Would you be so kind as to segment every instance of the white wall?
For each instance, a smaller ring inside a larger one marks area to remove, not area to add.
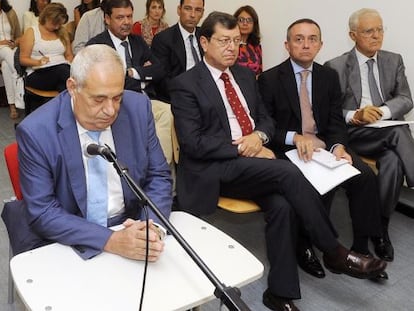
[[[311,18],[318,22],[321,26],[324,45],[317,58],[318,62],[322,63],[351,49],[353,45],[348,36],[348,30],[347,23],[349,15],[354,11],[363,7],[376,8],[381,14],[387,29],[385,35],[383,48],[402,54],[405,62],[408,80],[414,92],[414,59],[412,34],[411,29],[412,12],[414,12],[414,2],[406,0],[348,0],[344,1],[324,0],[314,0],[310,1],[302,0],[257,0],[253,1],[241,0],[205,0],[205,15],[214,10],[224,11],[232,14],[240,5],[251,4],[258,12],[261,28],[265,70],[283,61],[287,56],[283,45],[286,33],[286,29],[290,23],[297,19],[306,17]],[[180,0],[164,0],[166,4],[166,21],[172,26],[177,20],[176,8]],[[29,8],[29,0],[10,0],[19,16]],[[135,8],[134,16],[136,20],[140,19],[144,16],[145,8],[145,0],[133,0]],[[61,0],[66,6],[72,19],[73,9],[81,0]]]

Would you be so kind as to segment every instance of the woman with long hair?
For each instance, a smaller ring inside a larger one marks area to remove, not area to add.
[[[29,11],[26,11],[23,15],[22,21],[23,25],[23,32],[25,32],[29,27],[37,25],[39,16],[44,7],[52,1],[50,0],[31,0],[30,2],[30,6]]]
[[[20,25],[16,13],[8,2],[8,0],[0,0],[0,59],[2,72],[6,94],[10,110],[10,118],[15,119],[19,117],[15,104],[16,82],[18,76],[14,66],[14,57],[15,49],[18,44],[21,33]]]
[[[100,0],[81,0],[81,4],[75,7],[74,9],[74,13],[75,29],[78,24],[83,14],[88,11],[99,7],[100,5]]]
[[[151,47],[153,37],[156,34],[169,27],[167,23],[162,20],[166,12],[164,2],[164,0],[146,0],[146,13],[145,18],[140,21],[135,22],[133,26],[132,33],[137,35],[141,35],[147,44]]]
[[[54,90],[63,91],[66,87],[66,81],[69,76],[70,70],[70,63],[73,58],[69,35],[64,26],[68,19],[67,9],[60,3],[52,2],[44,8],[39,17],[39,24],[28,29],[24,34],[20,42],[20,61],[21,65],[27,67],[26,87],[27,86],[43,90]]]
[[[251,69],[257,76],[262,73],[263,69],[262,58],[262,53],[259,22],[258,17],[256,12],[253,7],[247,5],[241,7],[237,9],[233,16],[237,18],[241,36],[241,42],[239,51],[238,64],[245,66]]]

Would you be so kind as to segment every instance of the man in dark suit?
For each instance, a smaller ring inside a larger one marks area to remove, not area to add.
[[[364,278],[376,275],[386,268],[383,261],[347,250],[336,240],[335,232],[318,194],[293,164],[284,160],[276,160],[273,152],[264,146],[274,134],[274,127],[262,104],[254,74],[249,69],[236,65],[241,37],[236,18],[226,13],[213,12],[204,21],[200,30],[200,43],[204,51],[204,59],[193,68],[172,80],[170,89],[174,119],[180,147],[180,154],[177,173],[177,194],[179,207],[195,214],[210,214],[214,212],[220,195],[236,198],[251,199],[258,203],[265,214],[267,252],[271,267],[268,278],[268,287],[263,296],[263,303],[273,310],[297,310],[291,299],[300,299],[300,293],[295,251],[295,224],[297,219],[305,224],[306,232],[311,236],[312,242],[324,252],[324,263],[332,271]]]
[[[204,0],[180,0],[180,4],[177,8],[177,13],[179,16],[179,22],[165,30],[159,33],[154,37],[151,48],[154,54],[162,63],[164,71],[164,78],[160,82],[156,84],[156,93],[160,100],[169,102],[170,98],[168,89],[170,80],[180,74],[193,67],[202,56],[203,52],[199,44],[199,28],[197,26],[204,13]],[[197,53],[198,60],[195,60],[193,53]]]
[[[141,36],[131,34],[133,22],[133,3],[129,0],[111,0],[104,6],[104,19],[108,29],[88,41],[86,45],[97,44],[106,44],[117,50],[119,54],[124,61],[127,68],[127,73],[125,77],[125,89],[132,90],[139,92],[144,90],[150,98],[154,98],[155,94],[151,84],[158,81],[163,77],[163,70],[162,65],[158,59],[154,56],[150,49]],[[128,64],[126,53],[128,52],[132,62]],[[128,43],[127,47],[124,46],[124,41]]]
[[[155,99],[154,83],[161,80],[163,73],[162,65],[152,52],[141,36],[131,34],[133,22],[133,3],[129,0],[110,0],[105,7],[105,22],[108,29],[88,41],[87,45],[94,44],[105,44],[110,46],[115,49],[124,61],[127,72],[125,79],[125,89],[140,92],[145,92],[152,100],[152,110],[155,118],[157,134],[160,140],[163,151],[169,165],[173,167],[173,159],[171,134],[172,120],[170,105]],[[127,51],[131,58],[131,62],[128,61]],[[124,45],[128,43],[126,47]]]
[[[327,62],[326,65],[334,69],[338,72],[342,95],[343,107],[343,117],[348,125],[349,139],[349,144],[358,154],[376,159],[377,163],[382,211],[382,236],[372,240],[374,244],[377,255],[387,261],[392,261],[394,257],[394,250],[389,237],[388,228],[391,215],[397,205],[401,188],[405,177],[406,182],[409,187],[414,187],[414,141],[408,126],[400,126],[380,128],[368,128],[363,126],[381,120],[401,120],[413,107],[413,103],[410,90],[405,73],[405,68],[401,55],[381,50],[384,32],[383,20],[377,10],[370,9],[362,9],[353,13],[349,19],[349,34],[356,46],[349,52]]]
[[[297,148],[298,156],[305,161],[310,161],[316,148],[323,148],[333,153],[337,159],[345,159],[355,166],[362,173],[341,184],[345,188],[349,199],[349,206],[353,227],[353,244],[351,249],[361,254],[370,255],[368,244],[369,237],[376,237],[381,236],[380,202],[375,174],[348,146],[348,140],[346,126],[342,116],[340,87],[338,77],[335,71],[320,65],[313,61],[323,44],[319,25],[311,19],[299,19],[288,27],[285,47],[291,57],[279,65],[268,70],[259,76],[259,86],[262,97],[274,122],[276,129],[276,133],[269,147],[281,158],[286,158],[285,152],[292,149]],[[301,237],[298,244],[298,263],[304,270],[317,277],[324,277],[325,273],[306,237]],[[306,112],[301,110],[304,103],[312,113],[309,117],[314,125],[311,132],[307,132],[305,124]],[[332,202],[334,190],[323,196],[328,211]],[[303,82],[306,94],[301,94]],[[301,103],[306,95],[309,102]],[[301,75],[307,74],[302,82]],[[387,278],[384,273],[382,277]]]
[[[90,131],[100,134],[99,143],[111,146],[117,154],[117,158],[128,167],[131,175],[160,209],[167,218],[171,210],[171,180],[170,173],[155,133],[154,123],[148,98],[138,93],[124,90],[124,79],[125,71],[122,61],[112,48],[100,45],[92,45],[81,50],[74,59],[71,65],[71,75],[67,82],[67,90],[34,112],[20,123],[16,131],[19,150],[19,169],[22,192],[27,207],[19,210],[23,214],[14,216],[20,223],[10,234],[16,234],[21,237],[19,250],[26,250],[46,243],[57,242],[72,246],[82,258],[87,259],[106,251],[134,259],[145,259],[145,222],[139,221],[145,217],[138,199],[117,174],[111,163],[104,161],[104,169],[106,176],[107,191],[99,193],[102,198],[107,197],[107,203],[96,206],[95,212],[103,212],[105,226],[97,223],[91,216],[90,194],[95,185],[90,185],[92,167],[85,152],[86,146],[91,142]],[[156,260],[162,252],[163,244],[158,237],[162,232],[151,223],[150,232],[150,260]],[[125,229],[114,232],[108,227],[124,223]],[[156,222],[158,218],[150,211],[148,216]]]

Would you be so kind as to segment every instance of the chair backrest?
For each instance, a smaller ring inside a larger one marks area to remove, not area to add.
[[[18,159],[18,155],[17,157],[18,152],[17,143],[15,142],[5,147],[4,151],[4,155],[9,175],[15,195],[18,200],[20,200],[23,198],[20,186],[19,180]]]
[[[21,65],[20,60],[20,47],[17,47],[14,54],[14,66],[18,75],[21,77],[24,77],[26,73],[26,67]]]

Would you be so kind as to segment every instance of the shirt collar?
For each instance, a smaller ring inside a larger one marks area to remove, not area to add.
[[[355,51],[359,66],[363,65],[364,64],[370,59],[374,59],[377,64],[377,60],[378,52],[376,52],[374,56],[370,57],[367,57],[367,56],[363,54],[355,48]]]
[[[129,43],[128,39],[128,35],[125,39],[126,40],[122,40],[117,37],[108,29],[108,32],[112,41],[113,42],[115,47],[116,47],[120,46],[123,41],[127,41]]]
[[[220,79],[221,75],[223,72],[223,71],[220,70],[210,65],[206,62],[205,63],[212,76],[214,80],[215,81],[221,80]],[[229,68],[227,68],[224,72],[226,73],[229,75],[230,80],[234,80],[234,78]]]
[[[303,67],[299,65],[291,59],[290,58],[291,65],[292,63],[293,70],[295,74],[295,75],[297,74],[301,74],[299,73],[305,70],[309,70],[308,71],[312,72],[313,68],[313,63],[307,68],[303,68]]]
[[[179,28],[182,36],[184,40],[185,41],[191,34],[195,37],[196,37],[195,32],[195,28],[194,31],[191,33],[187,31],[187,30],[183,28],[180,22],[178,22]]]

